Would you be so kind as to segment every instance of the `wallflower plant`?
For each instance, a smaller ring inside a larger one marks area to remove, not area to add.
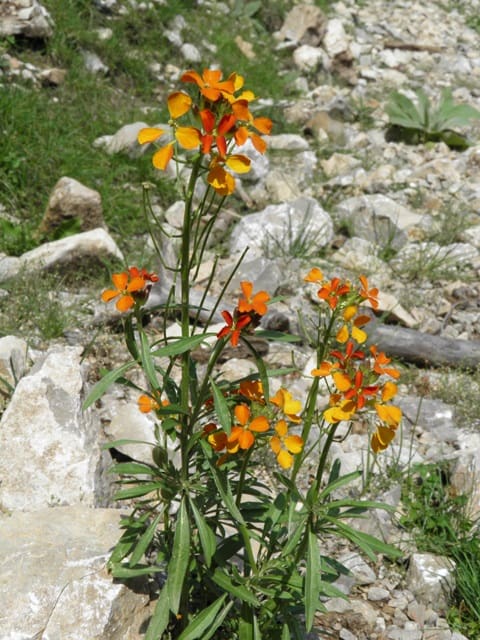
[[[365,347],[369,317],[363,307],[376,308],[378,291],[362,275],[358,285],[338,278],[327,279],[316,266],[304,276],[305,287],[317,287],[318,316],[310,341],[316,352],[316,366],[307,375],[310,386],[306,398],[299,398],[276,379],[286,372],[305,376],[294,368],[270,371],[254,347],[253,334],[272,340],[294,341],[300,338],[263,330],[260,323],[274,301],[266,291],[255,291],[253,283],[242,280],[237,306],[220,311],[226,325],[212,333],[200,320],[200,308],[192,303],[192,283],[205,250],[212,222],[235,187],[235,174],[249,171],[250,161],[241,149],[248,139],[262,154],[267,149],[263,135],[271,132],[271,121],[250,113],[255,96],[243,87],[244,79],[234,72],[225,79],[220,71],[207,69],[200,74],[190,69],[180,77],[185,88],[170,95],[167,101],[172,137],[163,142],[165,132],[152,126],[139,132],[139,143],[160,143],[152,158],[155,167],[163,171],[171,161],[191,170],[184,191],[185,206],[178,263],[171,269],[180,291],[178,304],[172,291],[163,311],[180,313],[181,337],[152,339],[144,325],[145,303],[158,276],[136,267],[112,275],[113,287],[102,293],[103,302],[114,302],[124,318],[126,348],[132,358],[103,377],[93,388],[84,406],[92,405],[112,383],[124,381],[129,369],[141,368],[146,382],[138,394],[138,410],[155,416],[151,461],[120,462],[113,467],[121,487],[115,497],[132,505],[130,514],[122,517],[123,534],[111,555],[108,568],[116,579],[148,576],[157,592],[156,607],[145,636],[146,640],[209,640],[301,639],[323,609],[321,596],[342,596],[333,583],[344,568],[321,552],[324,536],[337,535],[357,545],[372,560],[377,553],[399,555],[395,549],[353,527],[352,520],[371,508],[384,508],[382,504],[339,496],[338,491],[361,474],[361,470],[341,477],[339,463],[328,456],[340,424],[368,418],[374,423],[369,442],[375,454],[389,446],[401,421],[401,410],[392,403],[399,373],[386,355],[373,346]],[[219,376],[217,364],[226,347],[236,349],[241,342],[250,352],[258,373],[229,383]],[[211,345],[207,363],[199,368],[193,352],[202,343]],[[207,184],[203,197],[197,201],[195,188],[200,181]],[[259,471],[260,463],[273,468],[265,481]],[[216,274],[214,267],[205,292],[210,289]],[[308,462],[309,478],[302,474]]]

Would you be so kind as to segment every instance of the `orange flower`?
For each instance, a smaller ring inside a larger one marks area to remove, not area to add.
[[[217,338],[220,339],[229,336],[232,346],[236,347],[238,344],[242,329],[246,327],[250,323],[251,319],[249,315],[245,314],[238,315],[238,314],[231,315],[228,311],[224,310],[221,313],[227,325],[221,329],[217,334]]]
[[[227,449],[229,453],[236,453],[239,449],[246,450],[251,448],[255,442],[255,438],[254,433],[262,433],[269,430],[269,422],[265,416],[258,416],[250,421],[251,413],[249,407],[245,404],[240,404],[235,406],[234,413],[237,423],[232,429],[227,442]]]
[[[365,315],[361,315],[354,319],[351,325],[351,332],[347,324],[343,325],[336,335],[336,340],[342,344],[347,342],[350,336],[359,344],[364,343],[367,339],[367,333],[360,328],[362,326],[366,324],[370,321],[370,317]],[[357,308],[354,304],[345,309],[343,316],[346,321],[350,321],[353,316],[356,312]]]
[[[211,102],[216,102],[222,97],[232,96],[236,89],[235,83],[237,74],[233,73],[227,80],[222,80],[222,72],[218,70],[205,69],[201,76],[194,70],[186,71],[180,78],[182,82],[196,84],[199,88],[201,94]]]
[[[203,109],[198,113],[202,122],[204,132],[201,137],[202,145],[202,153],[206,154],[210,153],[214,141],[221,157],[226,157],[227,153],[227,142],[225,136],[235,125],[236,119],[233,114],[225,114],[216,126],[215,114],[209,109]]]
[[[304,281],[318,284],[320,282],[323,280],[323,274],[322,272],[319,268],[315,267],[310,270],[310,272],[304,277]]]
[[[158,410],[160,407],[159,403],[152,397],[145,394],[141,394],[137,400],[139,409],[143,413],[148,413],[152,411]]]
[[[374,359],[373,370],[379,375],[388,375],[397,380],[400,377],[400,373],[395,367],[386,367],[391,361],[384,352],[379,352],[376,346],[374,345],[370,346],[370,351]]]
[[[245,380],[240,383],[239,390],[240,394],[248,399],[259,403],[264,404],[265,400],[262,382],[258,380]]]
[[[354,402],[350,400],[342,400],[338,394],[332,394],[330,401],[331,407],[323,412],[323,416],[326,422],[333,424],[342,421],[347,421],[351,419],[356,412],[356,407]]]
[[[379,291],[377,288],[368,289],[368,281],[366,277],[362,275],[358,277],[362,286],[359,292],[362,299],[368,301],[373,309],[377,309],[379,305],[378,301],[378,297]]]
[[[283,469],[287,469],[291,467],[293,463],[293,454],[297,454],[301,452],[303,447],[303,441],[301,437],[297,435],[288,435],[288,427],[285,420],[279,420],[275,427],[276,434],[270,438],[270,446],[277,458],[277,461]]]
[[[350,285],[347,283],[342,283],[338,277],[334,277],[329,283],[325,283],[318,292],[317,294],[319,298],[325,300],[333,311],[336,308],[340,297],[350,293]]]
[[[130,267],[128,270],[131,278],[139,277],[149,281],[153,283],[158,282],[159,278],[155,273],[151,273],[147,272],[145,268],[139,269],[136,267]]]
[[[240,284],[243,295],[239,300],[238,309],[240,313],[249,313],[253,312],[261,316],[265,315],[268,310],[267,303],[270,299],[269,294],[265,291],[260,291],[252,296],[253,288],[253,284],[248,281],[242,281]]]
[[[218,194],[222,196],[227,196],[234,192],[235,186],[235,178],[222,166],[225,165],[233,171],[237,173],[245,173],[249,171],[251,162],[249,158],[240,154],[234,154],[223,157],[219,155],[214,155],[210,163],[210,170],[207,176],[207,181]]]
[[[224,450],[227,445],[228,438],[225,432],[219,429],[215,423],[208,423],[203,429],[204,436],[206,436],[209,443],[215,451],[219,452]]]
[[[374,385],[369,385],[363,386],[364,379],[363,372],[357,369],[351,378],[347,373],[339,372],[334,373],[332,377],[336,387],[343,395],[344,399],[354,402],[356,410],[362,409],[365,405],[369,397],[376,395],[379,387]]]
[[[137,276],[131,277],[130,272],[122,272],[112,274],[112,279],[115,289],[108,289],[103,292],[101,297],[104,302],[108,302],[118,297],[116,304],[117,310],[123,312],[127,311],[135,305],[136,300],[142,297],[137,294],[144,291],[146,282],[143,277]]]
[[[386,426],[378,425],[376,429],[372,436],[371,441],[371,446],[373,451],[377,453],[386,449],[395,436],[395,431]]]
[[[280,408],[284,415],[288,417],[291,422],[297,423],[301,422],[301,418],[297,414],[301,411],[302,407],[301,402],[293,399],[292,394],[287,390],[281,387],[274,396],[269,401]]]
[[[192,103],[191,97],[182,92],[174,92],[167,98],[167,104],[171,119],[169,123],[174,129],[175,138],[180,145],[187,150],[197,148],[201,142],[201,134],[199,130],[193,127],[185,127],[177,126],[176,120],[189,111]],[[160,170],[165,170],[173,156],[174,152],[174,141],[168,143],[157,151],[152,158],[152,162],[155,167]],[[164,135],[165,131],[156,127],[148,127],[140,130],[137,137],[138,141],[141,145],[158,141]]]

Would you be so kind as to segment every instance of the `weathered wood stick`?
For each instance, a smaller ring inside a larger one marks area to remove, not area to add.
[[[417,364],[431,366],[443,366],[447,365],[469,369],[476,369],[480,363],[480,342],[449,338],[427,334],[416,330],[391,325],[375,324],[369,327],[369,343],[377,345],[380,350],[384,351],[387,355]]]

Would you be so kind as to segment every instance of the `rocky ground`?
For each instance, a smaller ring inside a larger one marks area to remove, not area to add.
[[[311,292],[301,279],[315,263],[327,276],[364,274],[382,291],[381,314],[393,356],[403,357],[400,401],[404,414],[402,433],[372,472],[377,498],[401,509],[399,480],[392,474],[416,462],[449,463],[452,491],[469,495],[472,518],[480,513],[480,439],[478,416],[480,393],[475,371],[478,365],[480,244],[480,125],[462,131],[473,141],[465,151],[452,150],[443,142],[415,146],[386,139],[386,101],[393,89],[414,97],[413,91],[421,86],[435,102],[443,88],[451,86],[455,100],[480,109],[480,35],[466,23],[480,8],[478,0],[446,3],[405,0],[346,0],[330,4],[328,15],[311,3],[297,3],[272,38],[271,46],[290,51],[298,97],[282,101],[283,114],[293,133],[271,136],[266,158],[249,149],[254,168],[241,185],[236,199],[251,212],[239,218],[234,209],[221,215],[213,235],[223,248],[217,294],[235,258],[248,244],[251,249],[228,291],[232,305],[240,279],[254,280],[255,287],[285,296],[266,321],[299,332],[297,311],[311,306]],[[88,291],[73,292],[86,311],[82,325],[51,344],[8,335],[0,339],[0,378],[9,384],[0,421],[0,508],[0,591],[6,598],[0,614],[0,640],[41,639],[142,638],[142,624],[150,612],[148,593],[113,583],[104,570],[105,557],[118,535],[118,511],[111,502],[110,458],[100,445],[121,438],[152,439],[152,421],[138,412],[135,397],[122,387],[112,387],[96,408],[82,413],[81,402],[102,366],[112,367],[124,361],[117,317]],[[453,571],[446,558],[419,553],[393,517],[379,511],[359,526],[405,549],[404,564],[368,564],[352,549],[325,544],[353,573],[338,585],[350,599],[329,599],[312,638],[334,637],[343,640],[463,640],[465,636],[450,629],[446,620]],[[57,176],[43,224],[48,227],[73,210],[82,221],[82,233],[43,245],[19,257],[0,255],[0,280],[58,267],[64,272],[89,259],[123,257],[104,223],[99,193],[67,176]],[[11,1],[0,6],[0,32],[45,38],[53,27],[40,3]],[[157,71],[174,85],[183,67],[203,64],[197,44],[183,41],[180,17],[171,27],[172,50],[183,62]],[[145,123],[129,123],[93,142],[99,153],[140,154],[135,135]],[[361,428],[332,449],[346,473],[366,464],[368,440]],[[7,56],[1,66],[0,82],[28,74],[40,90],[47,72],[61,83],[59,71],[32,68]],[[254,364],[238,349],[221,366],[226,378],[254,371]],[[265,345],[265,359],[272,367],[291,362],[291,347],[280,343]],[[98,0],[97,7],[112,12],[133,10],[143,3]],[[310,372],[312,351],[302,345],[294,348],[295,361],[306,372]],[[216,244],[212,244],[196,283],[200,292],[212,267]],[[179,228],[181,203],[160,212],[172,229]],[[127,444],[122,451],[136,459],[150,456],[148,447]],[[306,392],[306,382],[299,378],[284,381],[299,397]],[[152,291],[151,306],[163,299],[162,283]],[[161,332],[162,320],[152,312],[150,331]],[[228,9],[228,3],[204,3],[205,11]],[[238,41],[239,55],[249,55],[249,42]],[[417,346],[409,353],[399,352],[402,340]],[[442,387],[451,391],[442,401],[437,398]],[[0,304],[8,309],[8,295],[2,296]],[[386,339],[380,328],[373,338]]]

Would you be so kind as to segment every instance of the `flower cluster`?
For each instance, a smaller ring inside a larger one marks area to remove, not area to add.
[[[258,326],[261,317],[266,314],[268,309],[267,304],[271,298],[266,291],[260,291],[253,295],[253,284],[248,281],[241,281],[240,286],[242,291],[242,295],[239,299],[238,304],[232,315],[228,310],[221,311],[226,324],[217,334],[217,338],[222,338],[229,337],[231,343],[235,348],[238,344],[243,329],[251,330]]]
[[[136,267],[131,267],[126,271],[112,274],[113,289],[108,289],[103,292],[101,297],[104,302],[108,302],[117,298],[116,305],[117,310],[121,312],[125,312],[129,310],[137,304],[144,304],[148,297],[152,284],[158,281],[158,276],[143,269],[139,269]]]
[[[293,399],[291,394],[284,388],[279,389],[275,395],[266,402],[261,381],[245,381],[240,384],[239,391],[240,401],[233,408],[234,422],[229,434],[212,422],[208,423],[204,428],[204,432],[210,444],[215,451],[224,454],[218,459],[218,464],[222,464],[232,455],[251,449],[255,444],[259,434],[269,435],[269,443],[279,465],[284,469],[290,468],[294,460],[293,455],[300,453],[303,448],[303,440],[299,435],[289,434],[289,423],[297,424],[301,420],[297,414],[302,410],[301,402]]]
[[[197,85],[198,97],[194,101],[189,94],[179,90],[169,95],[167,102],[173,139],[157,150],[152,159],[154,166],[164,171],[173,157],[178,146],[185,150],[196,151],[208,158],[207,181],[216,192],[222,196],[230,195],[235,189],[235,180],[233,176],[226,168],[240,174],[250,171],[250,160],[247,156],[233,152],[236,146],[241,147],[249,138],[257,151],[264,153],[267,145],[262,136],[270,134],[272,126],[271,119],[264,117],[254,117],[250,110],[250,104],[256,97],[251,91],[243,90],[244,78],[234,72],[224,81],[221,70],[205,69],[201,75],[192,70],[184,72],[181,78],[181,82]],[[165,135],[165,131],[157,127],[148,127],[139,131],[138,140],[140,144],[156,142]],[[184,125],[183,118],[189,118]]]
[[[376,429],[371,438],[371,447],[376,453],[387,448],[394,437],[402,416],[401,408],[388,403],[397,394],[397,386],[394,381],[398,379],[400,374],[396,368],[390,365],[391,360],[373,344],[367,351],[360,348],[367,339],[367,333],[361,328],[369,322],[370,317],[359,312],[359,304],[367,302],[373,309],[378,308],[378,290],[370,287],[365,276],[360,276],[360,287],[354,287],[350,282],[343,282],[338,278],[334,278],[329,282],[324,280],[320,269],[312,269],[304,280],[321,285],[316,295],[327,303],[340,322],[340,326],[335,334],[338,348],[331,351],[328,358],[324,360],[311,372],[313,376],[331,379],[334,388],[330,395],[329,406],[323,413],[324,420],[331,424],[351,420],[356,416],[372,409],[376,416]]]

